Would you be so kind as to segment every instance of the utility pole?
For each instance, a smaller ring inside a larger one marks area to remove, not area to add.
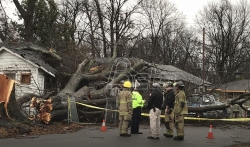
[[[203,28],[203,49],[202,53],[203,59],[203,76],[202,74],[203,84],[202,82],[203,88],[202,87],[204,93],[205,90],[205,86],[204,84],[205,76],[205,67],[204,58],[205,44],[205,28]]]

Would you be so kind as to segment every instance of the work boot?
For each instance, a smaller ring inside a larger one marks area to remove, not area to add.
[[[148,136],[147,139],[159,139],[161,138],[157,137]]]
[[[182,136],[176,136],[175,135],[174,140],[184,140],[184,137]]]
[[[125,137],[131,137],[131,134],[120,134],[120,136]]]
[[[144,134],[141,132],[137,132],[135,133],[130,133],[133,134]]]
[[[173,136],[173,135],[165,133],[163,135],[168,138],[172,138]]]

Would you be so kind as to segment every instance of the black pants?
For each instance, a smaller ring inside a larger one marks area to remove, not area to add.
[[[138,133],[139,131],[139,127],[141,115],[141,107],[136,107],[138,108],[134,108],[133,111],[132,117],[131,128],[131,133],[133,134],[134,133]]]

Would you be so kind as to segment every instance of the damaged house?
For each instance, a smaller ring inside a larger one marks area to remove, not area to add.
[[[46,55],[48,51],[41,47],[31,43],[15,44],[9,44],[3,43],[0,48],[0,75],[4,75],[14,80],[15,82],[15,94],[16,100],[25,93],[33,93],[39,95],[43,95],[47,89],[56,89],[56,80],[55,78],[56,70],[44,61],[42,58],[45,53]],[[0,89],[6,88],[4,84],[0,84]]]

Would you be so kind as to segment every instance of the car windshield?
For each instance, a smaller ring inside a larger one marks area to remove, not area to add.
[[[187,101],[188,101],[189,104],[214,104],[215,103],[214,96],[212,95],[194,95],[190,97],[189,97]]]

